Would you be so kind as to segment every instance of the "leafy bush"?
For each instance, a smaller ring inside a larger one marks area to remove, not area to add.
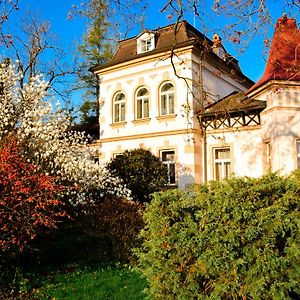
[[[151,199],[151,194],[161,190],[168,182],[168,175],[166,166],[162,164],[158,157],[152,154],[150,151],[142,149],[133,149],[135,150],[126,151],[112,160],[108,165],[108,169],[124,181],[127,186],[132,192],[133,199],[143,202],[149,202]]]
[[[5,140],[5,143],[1,145],[0,150],[0,227],[1,231],[0,242],[0,250],[4,251],[11,250],[21,250],[44,229],[54,228],[59,221],[66,215],[63,204],[58,198],[59,193],[62,191],[63,187],[55,184],[54,178],[39,172],[36,167],[20,156],[20,147],[13,141]]]
[[[108,254],[108,257],[122,261],[128,261],[132,255],[131,248],[138,246],[138,235],[143,226],[142,215],[142,206],[137,202],[125,199],[107,198],[101,204],[92,207],[93,210],[84,215],[84,223],[89,230],[88,234],[92,236],[102,236],[106,241],[106,248],[111,250]]]
[[[149,293],[157,299],[300,299],[300,176],[296,174],[286,178],[279,177],[274,173],[259,179],[243,178],[232,179],[226,182],[212,182],[191,192],[174,190],[155,194],[154,199],[147,207],[144,214],[145,227],[140,235],[144,240],[142,246],[136,250],[140,269],[148,279],[150,284]]]

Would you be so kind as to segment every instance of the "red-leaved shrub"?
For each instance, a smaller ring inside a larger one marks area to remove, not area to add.
[[[25,245],[45,228],[54,228],[59,220],[66,215],[61,201],[59,200],[58,195],[62,188],[54,183],[54,178],[38,171],[36,167],[23,158],[20,154],[20,148],[15,141],[7,141],[0,146],[0,248],[2,251],[11,250],[17,250],[22,251]]]

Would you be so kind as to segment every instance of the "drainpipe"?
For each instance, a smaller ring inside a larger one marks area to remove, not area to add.
[[[207,139],[206,128],[204,127],[202,127],[202,137],[203,153],[203,173],[204,183],[207,183]]]
[[[203,49],[201,53],[199,67],[199,76],[198,80],[199,82],[200,102],[200,116],[198,117],[198,121],[200,125],[202,132],[202,139],[203,159],[203,175],[204,183],[208,182],[207,181],[207,137],[206,128],[202,123],[202,115],[204,112],[204,108],[205,102],[204,104],[205,98],[205,94],[203,86],[203,63],[205,55],[205,49]]]

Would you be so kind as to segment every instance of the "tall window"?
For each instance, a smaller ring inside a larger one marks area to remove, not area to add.
[[[272,169],[271,153],[271,145],[269,141],[268,140],[265,144],[266,154],[266,163],[267,171],[271,171]]]
[[[296,141],[296,146],[297,160],[297,168],[300,169],[300,139],[299,139],[297,140]]]
[[[170,185],[174,185],[176,183],[175,168],[175,151],[173,150],[164,150],[160,152],[161,156],[162,163],[166,165],[168,170],[168,182]]]
[[[120,92],[115,95],[113,103],[113,122],[116,122],[114,123],[125,121],[125,96],[124,94]]]
[[[214,178],[217,180],[223,180],[229,178],[231,174],[231,165],[230,152],[230,148],[228,147],[224,147],[226,148],[215,148],[213,149],[214,153],[213,152],[214,158]]]
[[[169,82],[162,84],[160,91],[160,114],[163,115],[173,114],[174,112],[174,86]]]
[[[149,93],[147,89],[145,88],[140,88],[137,93],[136,102],[136,119],[141,119],[150,117],[149,116]]]

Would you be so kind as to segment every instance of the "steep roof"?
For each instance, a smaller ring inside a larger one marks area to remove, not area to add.
[[[252,91],[266,83],[271,80],[300,81],[300,31],[294,19],[288,18],[285,15],[277,20],[277,22],[273,38],[267,63],[266,68],[264,74],[260,80],[253,86],[249,89],[248,93]]]
[[[206,107],[204,112],[201,116],[214,116],[227,114],[231,114],[237,112],[255,110],[263,110],[266,106],[266,101],[255,100],[249,97],[243,92],[239,92],[235,91],[227,96],[212,104]]]
[[[230,68],[229,72],[243,78],[243,82],[249,86],[253,84],[252,80],[243,74],[238,65],[238,61],[227,53],[226,59],[224,60],[219,57],[212,50],[213,42],[186,21],[182,21],[177,24],[173,24],[150,31],[155,34],[155,48],[154,50],[138,54],[137,51],[137,38],[141,35],[120,41],[118,49],[112,60],[107,63],[95,66],[90,69],[91,71],[95,72],[102,69],[135,59],[145,57],[150,55],[184,47],[192,45],[197,49],[201,50],[203,49],[207,49],[207,53],[209,57],[223,67]]]

